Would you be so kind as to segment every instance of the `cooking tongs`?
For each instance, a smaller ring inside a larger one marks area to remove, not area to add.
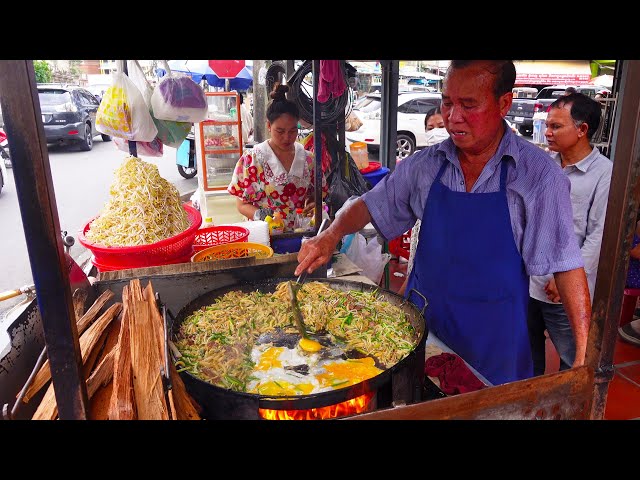
[[[288,281],[288,288],[291,302],[297,326],[303,338],[309,339],[299,306],[297,298],[297,294],[308,274],[306,268],[297,278],[296,282]],[[327,228],[329,224],[329,219],[324,218],[318,230],[317,234],[319,234]]]

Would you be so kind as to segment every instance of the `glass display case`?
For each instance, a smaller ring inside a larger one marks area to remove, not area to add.
[[[237,92],[206,92],[208,107],[207,119],[197,124],[196,130],[196,153],[199,163],[199,186],[205,192],[225,191],[231,180],[234,168],[243,151],[241,118],[239,114],[240,108],[240,101]]]

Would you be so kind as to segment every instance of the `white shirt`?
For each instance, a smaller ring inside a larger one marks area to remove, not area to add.
[[[593,151],[582,160],[572,165],[567,166],[562,169],[571,182],[571,200],[573,211],[573,220],[575,234],[580,247],[592,302],[593,298],[603,232],[612,170],[612,162],[606,157],[601,154],[597,148],[593,147]],[[530,296],[538,300],[548,303],[554,303],[549,300],[544,290],[544,286],[554,277],[550,274],[542,276],[530,276]],[[556,152],[550,152],[551,157],[561,166],[560,155]]]

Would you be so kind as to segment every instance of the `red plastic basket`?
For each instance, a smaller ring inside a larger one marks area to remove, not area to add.
[[[172,237],[150,244],[133,246],[111,247],[101,245],[88,241],[85,236],[88,231],[91,223],[95,217],[88,222],[78,236],[79,242],[93,253],[92,263],[96,266],[99,271],[119,270],[188,262],[193,254],[193,242],[202,221],[200,211],[188,205],[183,204],[189,220],[190,226],[184,231]]]
[[[224,244],[239,242],[246,242],[250,233],[248,229],[240,226],[224,226],[213,226],[198,230],[193,243],[194,253],[199,252],[209,247]]]

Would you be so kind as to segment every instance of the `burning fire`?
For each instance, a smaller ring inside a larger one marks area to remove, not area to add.
[[[286,410],[264,409],[259,409],[259,414],[263,419],[272,420],[306,420],[329,419],[361,413],[367,411],[375,392],[370,392],[365,394],[340,403],[324,407],[315,408],[304,410]]]

